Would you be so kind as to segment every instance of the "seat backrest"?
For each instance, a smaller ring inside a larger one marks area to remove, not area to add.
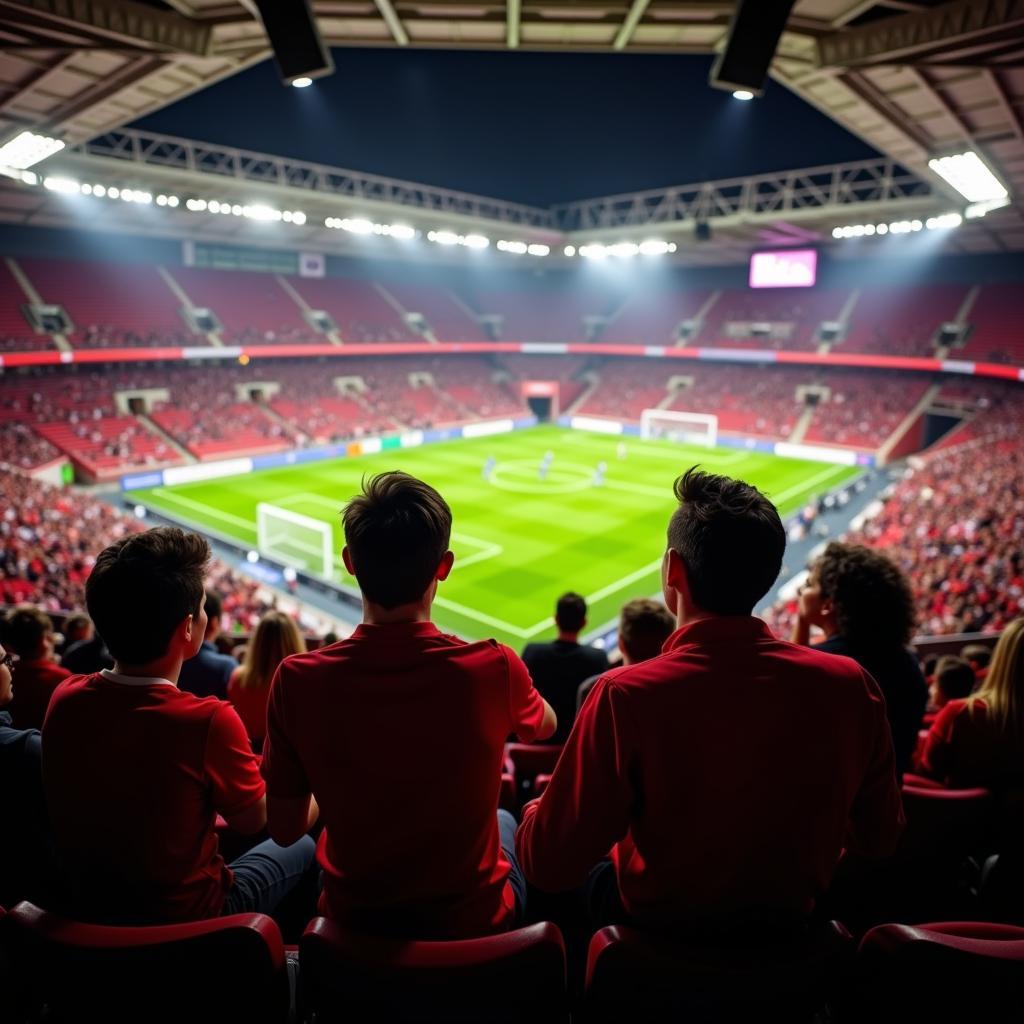
[[[335,1020],[440,1021],[510,1022],[515,1021],[565,1021],[567,1017],[565,948],[560,931],[552,923],[540,923],[501,934],[474,939],[450,941],[407,941],[352,932],[325,918],[316,918],[308,925],[300,945],[301,1004],[305,1013],[315,1013],[318,1023]]]
[[[588,1019],[605,1020],[639,1019],[658,1020],[695,1014],[700,1019],[738,1011],[745,1018],[756,1019],[769,1007],[795,1021],[815,1012],[838,982],[853,955],[853,940],[842,924],[833,922],[803,935],[780,935],[762,927],[728,938],[654,936],[626,926],[605,927],[592,937],[588,952],[585,992]]]
[[[284,1024],[287,1018],[289,995],[283,943],[276,923],[264,914],[243,914],[188,923],[134,927],[108,926],[73,921],[25,902],[14,907],[3,921],[15,967],[23,976],[36,1004],[46,1004],[49,1021],[95,1019],[114,1020],[181,1021],[240,1019]]]
[[[956,857],[979,846],[985,840],[994,822],[995,804],[992,792],[983,788],[955,789],[934,789],[903,785],[902,794],[907,823],[900,850],[902,856],[943,856]]]
[[[864,954],[903,957],[915,960],[927,959],[943,962],[965,962],[972,958],[990,958],[1014,963],[1024,977],[1024,928],[1007,924],[988,922],[944,922],[919,925],[888,924],[875,927],[864,936],[859,950]]]
[[[526,779],[533,780],[538,774],[551,774],[554,769],[563,748],[559,745],[546,746],[542,745],[510,743],[506,745],[506,755],[514,764],[517,781],[521,782]]]

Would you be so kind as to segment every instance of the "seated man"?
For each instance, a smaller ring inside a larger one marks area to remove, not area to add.
[[[320,911],[352,928],[419,938],[465,938],[507,929],[520,920],[526,890],[514,854],[515,819],[498,808],[504,741],[511,732],[527,742],[553,734],[555,715],[533,686],[526,668],[513,651],[492,640],[470,643],[440,632],[429,619],[437,587],[450,573],[454,557],[449,549],[452,512],[432,487],[399,471],[371,477],[344,510],[344,564],[357,580],[363,596],[363,622],[350,637],[331,646],[284,659],[272,686],[262,770],[267,783],[270,833],[286,844],[309,829],[318,804],[324,824],[317,855],[325,876]]]
[[[207,618],[206,632],[198,653],[183,664],[178,684],[180,689],[200,697],[214,696],[223,700],[227,698],[227,688],[231,675],[238,667],[238,663],[233,657],[219,652],[214,642],[220,632],[222,609],[221,599],[215,591],[206,590],[204,608]]]
[[[581,683],[589,677],[608,668],[608,658],[603,650],[578,643],[578,636],[586,624],[587,607],[584,597],[569,591],[559,598],[556,605],[555,622],[558,632],[557,639],[548,643],[531,643],[526,646],[522,656],[538,691],[553,707],[558,720],[558,727],[551,743],[563,744],[569,735],[575,717],[577,691]]]
[[[49,852],[48,829],[41,774],[41,742],[39,730],[20,730],[12,727],[9,712],[0,710],[0,777],[3,781],[3,807],[4,837],[0,845],[0,906],[9,907],[23,899],[40,899],[40,888],[45,885]],[[12,699],[12,676],[14,665],[11,655],[0,646],[0,709],[5,709]]]
[[[872,856],[892,851],[904,822],[885,707],[878,685],[855,661],[777,640],[751,611],[778,577],[786,534],[774,506],[752,486],[692,469],[675,483],[679,506],[670,521],[662,575],[665,601],[680,625],[659,657],[606,672],[586,700],[544,796],[526,807],[516,842],[527,879],[543,891],[577,888],[590,878],[591,911],[598,924],[625,918],[641,925],[730,929],[754,919],[800,925],[829,883],[844,847]]]
[[[45,612],[31,605],[23,605],[11,610],[3,624],[3,641],[9,653],[17,655],[17,680],[14,686],[14,695],[8,708],[13,726],[18,729],[40,729],[52,694],[56,688],[70,673],[55,662],[55,639],[52,620]]]
[[[625,666],[636,664],[661,654],[664,643],[675,630],[675,619],[662,602],[646,598],[636,598],[625,603],[620,610],[617,643],[622,657],[621,664]],[[600,677],[599,673],[581,683],[577,692],[577,712]]]
[[[924,728],[930,727],[939,713],[950,701],[967,699],[975,689],[977,680],[974,668],[965,658],[952,655],[943,655],[938,659],[933,678],[929,687],[929,706],[924,718]]]
[[[314,842],[300,833],[288,850],[266,840],[227,867],[219,852],[214,820],[219,812],[236,832],[254,834],[265,828],[266,810],[264,786],[243,725],[231,704],[186,693],[176,686],[182,663],[195,654],[206,632],[203,586],[210,550],[205,538],[173,528],[158,528],[121,540],[101,552],[85,586],[89,613],[115,659],[114,669],[68,679],[54,694],[43,728],[43,779],[58,852],[73,897],[72,913],[88,919],[118,923],[156,923],[196,919],[246,911],[271,912],[313,862]]]

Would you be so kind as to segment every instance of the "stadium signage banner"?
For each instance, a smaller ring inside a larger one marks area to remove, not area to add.
[[[816,283],[817,253],[814,249],[802,249],[798,250],[779,250],[756,252],[752,254],[749,271],[749,287],[754,288],[778,288],[811,287]]]
[[[468,438],[480,437],[510,432],[517,428],[514,420],[510,419],[499,420],[468,424],[462,428],[461,436]]]

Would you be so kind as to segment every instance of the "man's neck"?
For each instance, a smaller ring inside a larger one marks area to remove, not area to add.
[[[363,601],[363,623],[369,625],[386,625],[404,623],[430,622],[432,601],[428,600],[419,601],[389,609],[370,602],[364,596]]]
[[[116,661],[111,672],[128,677],[155,678],[163,679],[177,685],[183,660],[179,657],[174,658],[164,658],[142,665],[131,665]]]
[[[578,644],[578,640],[579,632],[570,632],[559,630],[558,633],[557,640],[561,642],[568,643]]]

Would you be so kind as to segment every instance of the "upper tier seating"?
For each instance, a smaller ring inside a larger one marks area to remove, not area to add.
[[[101,476],[146,466],[176,464],[182,461],[181,456],[162,439],[148,430],[133,416],[116,416],[84,420],[75,424],[65,421],[37,424],[35,428],[38,433],[80,463],[91,476]]]
[[[633,292],[611,316],[610,322],[600,333],[596,340],[603,343],[654,345],[672,345],[678,343],[676,331],[682,322],[696,317],[712,293],[707,291],[680,291],[667,289],[649,292]]]
[[[30,470],[46,464],[58,458],[61,454],[49,441],[41,437],[26,424],[10,421],[0,421],[0,464],[12,465],[22,469]]]
[[[482,315],[501,316],[499,340],[514,342],[568,343],[590,341],[584,317],[611,315],[617,303],[606,293],[580,287],[570,290],[543,288],[527,291],[500,290],[480,287],[472,291],[468,304]]]
[[[979,360],[1024,364],[1024,305],[1021,286],[1018,282],[983,286],[968,319],[973,329],[967,344],[962,350],[956,350],[956,355]]]
[[[323,279],[294,278],[289,281],[312,309],[325,311],[333,318],[343,341],[350,343],[373,343],[421,340],[404,322],[400,315],[369,280],[338,278]]]
[[[836,320],[850,293],[823,289],[786,288],[782,289],[749,289],[725,291],[708,313],[705,324],[695,340],[695,344],[719,347],[746,347],[813,351],[816,347],[815,333],[822,322]],[[726,326],[730,324],[768,323],[792,325],[790,334],[784,338],[730,337]]]
[[[943,322],[954,320],[969,290],[963,284],[908,287],[872,288],[862,290],[851,316],[847,335],[834,349],[840,352],[856,352],[900,356],[932,356],[936,353],[932,341]]]
[[[382,286],[397,300],[407,313],[419,313],[424,317],[436,341],[443,342],[487,341],[486,334],[467,308],[449,291],[442,286],[436,286],[388,281]]]
[[[12,273],[4,260],[0,259],[0,351],[21,351],[54,348],[52,340],[48,335],[36,335],[21,312],[21,306],[29,301],[21,286]]]
[[[19,263],[44,302],[63,306],[75,327],[68,338],[75,347],[174,346],[204,344],[206,340],[191,333],[178,312],[181,304],[153,265],[140,263],[112,263],[59,260],[19,259]]]
[[[192,268],[174,268],[172,274],[195,306],[212,309],[224,327],[224,339],[239,344],[289,343],[298,344],[325,340],[303,322],[301,309],[273,274],[228,270],[215,270]]]

